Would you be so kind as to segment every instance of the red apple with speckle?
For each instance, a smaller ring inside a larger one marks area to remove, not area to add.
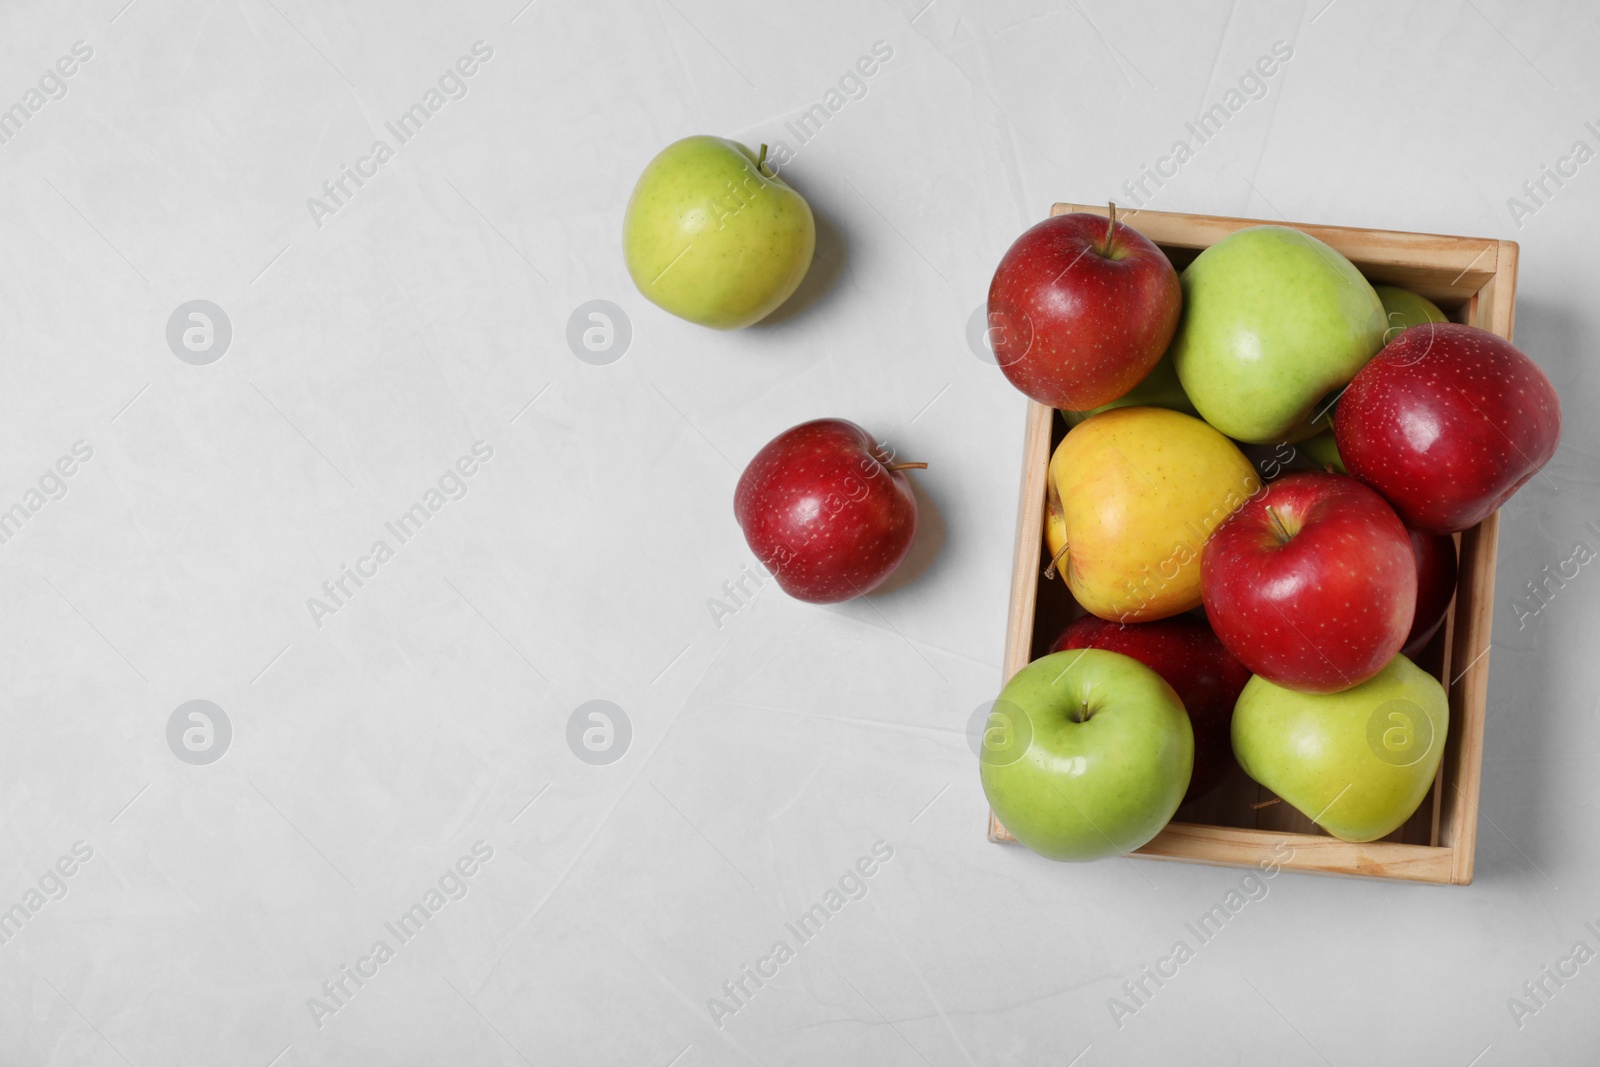
[[[1139,232],[1115,220],[1114,205],[1109,219],[1089,212],[1056,215],[1028,229],[1005,253],[993,277],[988,296],[990,338],[998,365],[1011,383],[1033,400],[1064,410],[1085,411],[1116,400],[1137,386],[1156,365],[1175,333],[1183,302],[1178,274],[1161,249]]]
[[[890,575],[906,556],[916,532],[917,506],[905,469],[925,469],[926,463],[899,463],[860,426],[842,419],[817,419],[786,430],[761,449],[742,473],[735,492],[734,513],[750,547],[788,595],[812,603],[834,603],[866,594]]]
[[[1273,481],[1217,527],[1205,544],[1201,553],[1203,603],[1213,629],[1224,645],[1255,674],[1283,687],[1314,693],[1337,693],[1370,679],[1398,654],[1410,631],[1417,603],[1417,566],[1408,531],[1393,510],[1377,493],[1351,478],[1330,473],[1298,473]]]
[[[1511,343],[1488,331],[1454,323],[1430,323],[1406,329],[1358,372],[1339,400],[1335,421],[1336,446],[1349,473],[1383,494],[1407,524],[1426,533],[1449,534],[1472,527],[1494,512],[1553,457],[1560,439],[1561,413],[1556,391],[1538,366]]]
[[[1417,604],[1411,629],[1401,653],[1413,660],[1424,650],[1442,624],[1455,591],[1458,573],[1457,549],[1453,537],[1409,530],[1410,538],[1418,570]]]
[[[1193,770],[1184,803],[1206,794],[1223,780],[1234,763],[1230,733],[1233,708],[1252,672],[1225,648],[1202,618],[1186,613],[1153,622],[1124,624],[1085,614],[1067,627],[1050,647],[1050,653],[1071,649],[1096,648],[1128,655],[1156,671],[1171,686],[1183,702],[1193,729],[1195,747]]]

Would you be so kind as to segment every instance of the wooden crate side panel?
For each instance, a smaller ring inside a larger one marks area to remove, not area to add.
[[[1454,875],[1453,849],[1385,842],[1349,843],[1324,835],[1309,835],[1173,823],[1133,855],[1147,858],[1177,860],[1223,866],[1264,869],[1263,864],[1277,864],[1286,870],[1406,880],[1439,884],[1449,883]]]
[[[1500,268],[1479,293],[1479,320],[1472,324],[1495,333],[1509,341],[1513,340],[1515,308],[1516,273],[1519,256],[1519,247],[1515,241],[1501,241],[1498,257]]]
[[[1327,836],[1209,826],[1171,822],[1157,837],[1131,855],[1142,858],[1197,863],[1218,866],[1263,870],[1274,864],[1284,869],[1312,873],[1385,878],[1440,884],[1452,883],[1455,870],[1454,849],[1389,843],[1348,843]],[[990,840],[1016,844],[1016,839],[990,815]]]
[[[1050,456],[1050,436],[1055,412],[1050,407],[1029,401],[1021,476],[1021,497],[1019,503],[1002,682],[1006,682],[1028,662],[1032,645],[1039,572],[1041,565],[1046,481]]]
[[[1484,726],[1486,713],[1496,553],[1499,521],[1498,513],[1461,535],[1462,556],[1457,591],[1458,613],[1451,654],[1453,676],[1449,688],[1453,724],[1460,723],[1447,742],[1445,759],[1454,770],[1452,788],[1446,791],[1441,818],[1441,842],[1457,851],[1457,880],[1463,883],[1471,881],[1475,854]]]
[[[1450,691],[1453,719],[1458,711],[1461,727],[1447,745],[1446,760],[1453,771],[1452,787],[1442,799],[1439,842],[1452,846],[1454,857],[1453,882],[1468,885],[1474,876],[1488,682],[1499,521],[1497,512],[1478,526],[1460,535],[1461,561],[1456,600],[1451,613],[1458,616],[1452,637]],[[1500,241],[1497,272],[1477,296],[1478,326],[1511,341],[1514,334],[1516,279],[1520,250],[1515,241]]]
[[[1374,230],[1293,222],[1282,223],[1318,238],[1345,255],[1375,282],[1403,286],[1446,305],[1466,301],[1496,276],[1504,247],[1515,243],[1492,239]],[[1118,217],[1156,243],[1175,248],[1199,250],[1240,229],[1271,223],[1264,220],[1132,210],[1118,208]],[[1051,214],[1080,211],[1106,216],[1106,205],[1055,204]]]

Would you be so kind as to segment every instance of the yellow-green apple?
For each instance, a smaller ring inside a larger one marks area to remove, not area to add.
[[[1175,368],[1186,393],[1205,420],[1230,437],[1250,443],[1298,442],[1317,432],[1332,398],[1381,347],[1386,325],[1384,307],[1370,284],[1349,260],[1319,239],[1285,226],[1257,226],[1236,231],[1206,249],[1183,271],[1184,314],[1172,344]]]
[[[1427,533],[1448,534],[1472,527],[1494,512],[1553,457],[1560,439],[1561,411],[1557,393],[1541,369],[1515,346],[1491,332],[1456,323],[1430,323],[1408,328],[1356,375],[1340,399],[1334,425],[1339,453],[1351,474],[1383,494],[1408,525]]]
[[[1388,285],[1375,285],[1374,289],[1384,306],[1387,322],[1384,341],[1388,343],[1406,328],[1430,322],[1445,322],[1449,319],[1432,301],[1411,291]],[[1348,473],[1338,453],[1336,441],[1331,426],[1334,408],[1330,410],[1327,421],[1330,428],[1321,430],[1298,446],[1319,465],[1342,474]]]
[[[1110,402],[1085,412],[1061,410],[1062,417],[1070,428],[1092,415],[1122,407],[1145,406],[1161,407],[1195,416],[1199,414],[1183,391],[1169,353],[1163,356],[1145,378],[1129,392]]]
[[[1221,644],[1203,618],[1192,613],[1146,623],[1120,624],[1085,614],[1068,626],[1049,648],[1051,652],[1084,648],[1097,648],[1130,656],[1159,673],[1181,698],[1194,733],[1194,768],[1184,799],[1185,804],[1219,785],[1234,764],[1230,739],[1232,708],[1252,673]]]
[[[1449,720],[1447,696],[1440,683],[1403,656],[1396,656],[1382,671],[1360,685],[1332,695],[1297,692],[1256,677],[1247,684],[1233,712],[1232,739],[1236,758],[1249,776],[1278,795],[1336,838],[1357,843],[1383,838],[1404,824],[1431,789],[1445,746]]]
[[[1095,649],[1055,652],[1032,662],[1010,680],[991,709],[980,754],[980,776],[986,796],[1001,824],[1026,846],[1045,857],[1058,860],[1090,860],[1128,852],[1143,846],[1167,824],[1179,805],[1191,776],[1194,746],[1189,718],[1178,695],[1155,671],[1127,655]]]
[[[1348,473],[1338,452],[1337,445],[1333,432],[1329,429],[1320,432],[1300,443],[1298,447],[1318,465],[1332,470],[1343,475]]]
[[[1182,299],[1178,276],[1164,252],[1140,233],[1115,220],[1114,204],[1109,218],[1087,213],[1056,215],[1028,229],[1004,254],[990,284],[988,310],[996,360],[1010,382],[1035,401],[1060,409],[1089,410],[1110,402],[1133,389],[1152,370],[1170,342],[1180,314]]]
[[[1392,340],[1406,328],[1432,322],[1447,322],[1448,318],[1439,307],[1427,298],[1408,290],[1388,285],[1375,285],[1374,289],[1383,305],[1386,315],[1385,343]]]
[[[815,222],[807,201],[764,164],[765,145],[759,157],[738,142],[710,136],[691,136],[667,146],[649,163],[632,191],[624,222],[624,252],[629,273],[642,294],[663,309],[689,321],[718,329],[739,329],[757,322],[781,305],[797,288],[811,264],[815,246]]]
[[[1216,529],[1202,553],[1203,596],[1208,619],[1221,642],[1256,675],[1298,690],[1325,694],[1348,689],[1372,677],[1399,653],[1409,634],[1417,604],[1417,564],[1407,529],[1380,495],[1351,478],[1322,471],[1290,474],[1271,483]]]
[[[1117,408],[1091,417],[1069,431],[1052,456],[1047,476],[1046,545],[1077,602],[1096,616],[1120,622],[1150,621],[1187,611],[1200,604],[1200,553],[1208,535],[1261,487],[1256,471],[1234,443],[1199,419],[1158,407]]]

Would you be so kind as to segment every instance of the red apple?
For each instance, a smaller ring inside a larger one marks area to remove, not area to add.
[[[1114,220],[1114,206],[1111,219],[1088,213],[1059,214],[1029,228],[1004,254],[991,283],[988,299],[990,334],[997,362],[1010,382],[1035,401],[1062,409],[1084,412],[1120,398],[1143,380],[1164,353],[1175,332],[1183,302],[1179,278],[1165,254],[1145,236]]]
[[[820,419],[798,425],[777,436],[757,453],[740,476],[734,499],[735,515],[750,547],[788,595],[813,603],[832,603],[863,595],[882,582],[904,558],[914,537],[918,509],[905,469],[926,468],[925,463],[894,463],[891,454],[858,425],[842,419]]]
[[[1085,614],[1067,627],[1050,647],[1050,653],[1071,649],[1097,648],[1130,656],[1154,670],[1173,688],[1184,704],[1193,728],[1195,748],[1192,776],[1184,799],[1185,803],[1210,791],[1224,779],[1234,763],[1230,735],[1233,706],[1252,673],[1222,645],[1202,617],[1186,614],[1146,623],[1121,624]]]
[[[1411,629],[1401,653],[1414,660],[1424,650],[1443,622],[1456,588],[1458,562],[1455,541],[1450,535],[1427,534],[1411,529],[1409,535],[1418,571],[1418,585],[1417,604]]]
[[[1510,343],[1487,331],[1455,323],[1430,323],[1406,329],[1358,372],[1340,399],[1335,418],[1336,447],[1350,473],[1383,495],[1408,525],[1427,533],[1446,534],[1468,529],[1490,515],[1549,461],[1558,446],[1561,426],[1560,405],[1553,386],[1536,364]]]
[[[1352,687],[1376,675],[1400,650],[1410,630],[1417,603],[1417,566],[1407,529],[1380,495],[1353,479],[1330,473],[1297,473],[1272,482],[1216,528],[1202,549],[1202,595],[1207,615],[1217,636],[1253,673],[1283,687],[1311,693],[1333,693]]]

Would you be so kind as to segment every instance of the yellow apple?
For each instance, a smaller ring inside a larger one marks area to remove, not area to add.
[[[1203,421],[1169,409],[1128,406],[1094,415],[1071,430],[1053,453],[1047,477],[1046,545],[1076,600],[1088,611],[1107,620],[1126,622],[1153,621],[1189,610],[1201,604],[1200,551],[1212,531],[1261,487],[1255,469],[1232,441]]]

